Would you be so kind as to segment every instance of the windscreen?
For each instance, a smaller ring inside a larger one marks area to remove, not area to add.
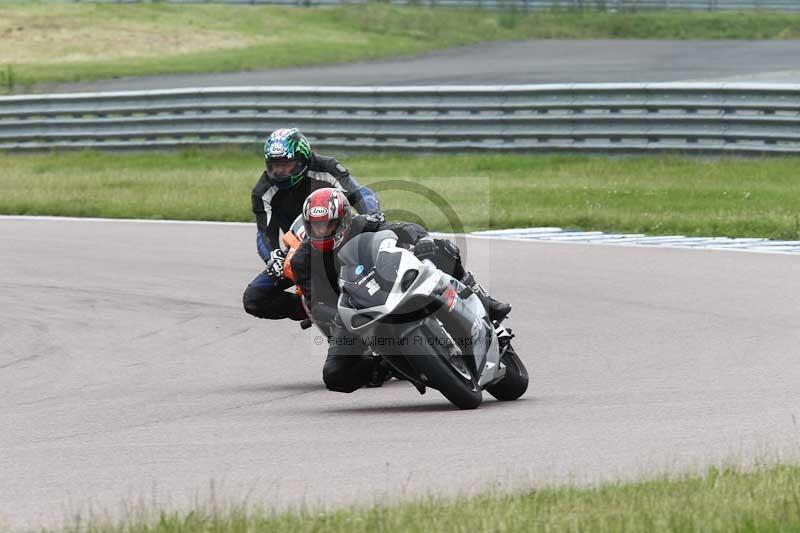
[[[385,303],[394,284],[402,257],[400,253],[390,253],[395,248],[387,248],[392,241],[396,242],[398,236],[390,231],[382,231],[375,233],[365,233],[358,235],[347,242],[339,254],[342,291],[350,296],[352,304],[358,308],[374,307]]]

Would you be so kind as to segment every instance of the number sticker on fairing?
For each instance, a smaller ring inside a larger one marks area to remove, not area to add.
[[[384,239],[380,244],[378,250],[379,252],[384,251],[390,250],[396,247],[396,239]]]
[[[371,279],[366,285],[366,288],[369,295],[371,296],[378,292],[380,288],[379,285],[375,279]]]

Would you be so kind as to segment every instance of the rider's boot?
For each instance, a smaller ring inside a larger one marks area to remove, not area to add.
[[[393,376],[391,368],[383,358],[375,357],[369,380],[366,385],[368,387],[381,387],[385,382],[390,380]]]
[[[310,320],[307,314],[303,308],[299,307],[294,309],[288,314],[287,318],[292,319],[290,320],[296,321],[303,322],[307,320]]]
[[[287,318],[294,321],[302,321],[309,318],[300,296],[287,292],[281,292],[271,302],[272,307],[276,309],[272,318],[281,319]]]
[[[467,271],[461,281],[473,291],[477,294],[481,302],[485,308],[491,321],[500,323],[509,314],[512,308],[511,304],[501,302],[491,297],[482,286],[478,284],[472,272]]]

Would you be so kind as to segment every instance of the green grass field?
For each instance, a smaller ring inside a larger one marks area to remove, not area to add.
[[[800,240],[800,158],[708,159],[656,156],[621,158],[581,156],[457,156],[417,157],[384,155],[373,157],[341,157],[356,178],[378,189],[384,209],[391,218],[419,220],[432,230],[452,231],[442,208],[452,207],[465,231],[493,228],[553,226],[609,231],[739,237],[753,236]],[[0,214],[10,214],[237,221],[251,221],[250,191],[264,165],[259,153],[233,150],[191,151],[115,154],[94,152],[17,155],[0,154],[4,177],[0,182]],[[412,191],[402,191],[396,181],[410,184]],[[434,198],[437,193],[445,199],[446,206]]]
[[[633,12],[611,13],[587,11],[522,13],[518,12],[393,6],[381,3],[323,8],[291,8],[272,6],[177,4],[159,2],[134,4],[26,2],[0,2],[0,91],[24,91],[41,82],[74,81],[147,74],[237,71],[350,61],[416,54],[438,49],[487,41],[539,38],[686,39],[800,39],[800,14],[758,11],[736,12]]]
[[[243,506],[212,504],[184,513],[135,513],[137,516],[114,523],[107,520],[89,521],[67,531],[145,533],[250,532],[293,533],[313,532],[354,533],[412,532],[417,533],[546,532],[721,532],[800,532],[800,466],[778,466],[746,472],[735,469],[711,469],[701,476],[675,476],[634,483],[612,483],[593,488],[554,487],[514,494],[487,494],[479,497],[452,499],[426,499],[399,505],[344,509],[331,512],[314,512],[310,510],[286,513],[275,513],[259,509],[258,505]]]

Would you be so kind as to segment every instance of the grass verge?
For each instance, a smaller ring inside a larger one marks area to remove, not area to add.
[[[442,208],[451,206],[466,230],[542,226],[555,226],[595,230],[663,234],[800,239],[800,158],[706,159],[657,156],[618,158],[569,155],[549,156],[440,156],[422,157],[385,155],[341,158],[359,180],[378,188],[382,204],[390,218],[422,221],[430,230],[452,230]],[[27,155],[0,154],[0,214],[236,221],[252,221],[250,191],[263,167],[260,154],[235,150],[187,150],[178,152],[116,153],[80,152]],[[399,180],[411,185],[411,191],[403,191],[389,181]],[[434,197],[439,194],[447,201],[445,207]]]
[[[212,505],[186,513],[163,513],[155,518],[140,518],[116,524],[106,522],[88,523],[65,531],[144,532],[300,532],[415,532],[424,533],[455,532],[567,531],[620,532],[703,532],[800,531],[800,466],[779,466],[744,472],[733,469],[710,469],[704,475],[665,478],[635,483],[614,483],[591,489],[569,488],[548,488],[519,494],[489,495],[452,500],[428,499],[396,506],[379,506],[320,513],[308,511],[280,514],[261,510]]]
[[[541,38],[589,39],[800,39],[800,14],[761,11],[733,12],[634,12],[609,13],[594,11],[541,12],[489,11],[411,6],[401,7],[378,3],[322,8],[298,8],[271,6],[180,4],[161,3],[111,4],[31,2],[0,2],[0,91],[18,90],[43,82],[64,82],[150,74],[235,71],[352,61],[415,54],[437,49],[487,41]]]

